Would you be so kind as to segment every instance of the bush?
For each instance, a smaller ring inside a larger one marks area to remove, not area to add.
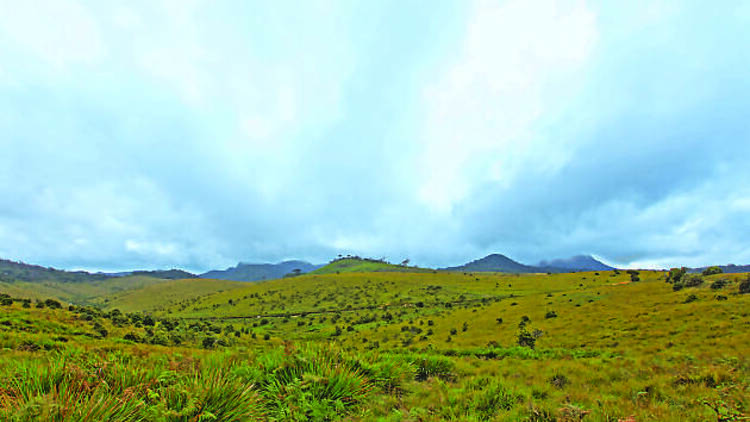
[[[141,342],[141,341],[140,337],[136,334],[132,332],[128,332],[123,338],[126,340],[136,342],[136,343]]]
[[[718,290],[722,289],[727,286],[729,281],[726,279],[721,279],[714,282],[709,286],[713,290]]]
[[[44,302],[46,306],[52,309],[61,309],[61,304],[59,301],[51,299],[48,299]]]
[[[739,293],[741,294],[745,294],[750,293],[750,276],[748,276],[748,278],[739,284]]]
[[[517,342],[519,346],[527,347],[534,350],[536,340],[544,334],[541,330],[536,329],[529,333],[524,324],[523,326],[519,326],[519,332],[517,338]]]
[[[694,302],[698,300],[698,298],[695,294],[691,294],[685,299],[684,303],[690,303]]]
[[[687,273],[687,269],[684,267],[680,268],[673,268],[668,272],[666,280],[667,283],[679,283],[682,279],[683,276]]]
[[[673,286],[673,291],[678,291],[684,288],[692,287],[696,287],[702,285],[704,281],[701,275],[695,274],[691,274],[682,276],[679,282],[675,282]]]
[[[723,271],[720,267],[716,266],[712,266],[703,270],[702,275],[707,276],[718,274],[722,274],[724,272]]]
[[[550,380],[550,384],[554,386],[556,388],[561,389],[565,387],[569,382],[568,378],[565,375],[561,374],[556,374],[552,376]]]
[[[545,318],[548,319],[555,318],[558,316],[554,310],[553,311],[549,311],[545,314]]]
[[[214,347],[216,343],[216,338],[212,337],[205,337],[202,342],[202,344],[203,348],[210,349]]]
[[[93,326],[93,330],[96,332],[103,338],[107,337],[108,333],[106,329],[101,323],[97,321]]]
[[[703,278],[699,275],[695,274],[691,274],[686,277],[683,277],[685,287],[696,287],[702,285],[704,282]]]

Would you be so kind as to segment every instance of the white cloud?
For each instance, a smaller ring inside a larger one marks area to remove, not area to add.
[[[534,123],[555,104],[554,96],[567,92],[575,82],[576,72],[585,62],[592,50],[597,34],[594,15],[580,2],[535,1],[514,0],[501,3],[484,1],[477,3],[467,28],[466,38],[457,63],[439,75],[438,79],[425,90],[426,117],[424,123],[422,163],[422,182],[419,194],[422,200],[434,209],[446,211],[456,202],[462,199],[470,188],[489,179],[509,183],[517,170],[537,159],[535,166],[557,166],[556,160],[565,156],[563,147],[535,132]]]
[[[75,1],[54,0],[44,1],[11,1],[0,1],[0,38],[3,34],[8,37],[25,52],[30,53],[54,66],[58,70],[75,63],[95,63],[107,54],[106,46],[102,41],[98,23],[88,9]]]

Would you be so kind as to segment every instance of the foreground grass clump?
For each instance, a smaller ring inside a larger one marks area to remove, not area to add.
[[[296,347],[289,343],[284,349],[274,349],[258,354],[215,352],[168,356],[159,350],[135,349],[106,352],[71,348],[64,351],[31,356],[16,354],[16,364],[2,366],[0,378],[7,381],[0,391],[0,420],[17,421],[51,420],[56,421],[104,420],[113,421],[185,421],[208,420],[231,421],[262,420],[332,420],[359,409],[372,390],[381,387],[383,391],[391,391],[407,371],[383,367],[381,362],[359,360],[330,347],[308,346]]]

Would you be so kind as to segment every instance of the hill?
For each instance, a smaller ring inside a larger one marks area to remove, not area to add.
[[[346,257],[331,261],[330,263],[311,272],[311,274],[326,274],[356,272],[420,272],[431,271],[428,269],[392,264],[383,260],[355,257]]]
[[[197,275],[183,270],[177,269],[173,269],[169,270],[138,270],[130,272],[120,273],[117,275],[128,275],[145,276],[163,279],[172,280],[182,279],[197,278]]]
[[[727,265],[719,265],[718,267],[721,269],[723,273],[731,274],[742,273],[746,273],[750,272],[750,265],[739,265],[729,264]],[[692,268],[688,269],[688,272],[695,273],[699,273],[710,267],[701,267],[699,268]]]
[[[79,282],[87,282],[104,280],[112,276],[104,274],[93,274],[83,271],[66,271],[53,268],[0,259],[0,281],[23,281],[27,282],[50,281],[54,281],[70,283]]]
[[[543,260],[538,265],[538,267],[550,268],[555,268],[572,271],[610,271],[615,269],[601,262],[589,255],[578,255],[569,258],[561,259],[554,259],[550,261]]]
[[[268,263],[262,264],[258,264],[240,263],[236,266],[222,270],[214,270],[200,275],[200,278],[229,280],[240,281],[258,281],[276,279],[281,278],[291,273],[295,270],[300,270],[300,273],[308,273],[320,267],[320,265],[316,265],[303,261],[293,260],[272,264]]]
[[[473,272],[495,272],[518,273],[531,273],[546,272],[546,270],[541,268],[522,264],[501,254],[492,254],[485,257],[460,266],[443,268],[443,270],[450,271]]]
[[[81,305],[100,304],[110,295],[131,290],[136,290],[148,286],[167,282],[168,280],[144,276],[131,275],[106,278],[101,280],[72,282],[56,281],[0,281],[0,293],[5,293],[15,297],[22,297],[36,299],[54,298],[63,302]]]
[[[207,279],[184,279],[180,280],[166,280],[156,283],[107,295],[93,302],[106,310],[117,309],[123,312],[145,311],[149,312],[163,310],[169,306],[178,304],[184,301],[191,301],[206,295],[228,291],[238,288],[247,286],[245,282]]]

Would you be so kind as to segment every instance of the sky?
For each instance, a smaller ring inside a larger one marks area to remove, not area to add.
[[[247,262],[276,262],[294,257],[322,264],[339,254],[354,254],[430,266],[454,265],[499,252],[525,263],[589,253],[614,266],[646,268],[750,262],[750,2],[661,1],[597,2],[529,0],[489,1],[135,1],[131,2],[0,0],[0,257],[68,269],[106,270],[174,268],[202,271]]]

